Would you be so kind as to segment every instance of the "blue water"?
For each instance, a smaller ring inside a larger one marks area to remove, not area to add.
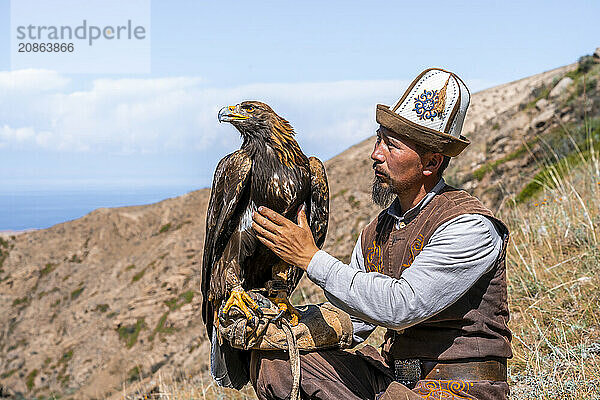
[[[180,187],[106,188],[84,189],[62,189],[55,188],[39,190],[29,189],[24,189],[11,192],[0,192],[0,231],[34,229],[47,228],[59,223],[79,218],[98,208],[151,204],[171,197],[175,197],[197,189],[198,188],[178,186]]]

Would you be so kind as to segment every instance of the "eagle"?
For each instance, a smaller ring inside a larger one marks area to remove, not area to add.
[[[244,352],[232,348],[219,338],[214,325],[219,323],[217,315],[221,306],[224,314],[236,305],[250,321],[260,311],[258,306],[246,292],[255,289],[263,289],[294,326],[300,316],[287,299],[302,277],[303,270],[283,261],[259,241],[252,229],[252,214],[261,206],[265,206],[294,221],[300,206],[305,206],[310,227],[317,246],[321,249],[326,235],[329,212],[329,191],[324,165],[317,157],[306,157],[294,137],[295,133],[289,122],[274,112],[267,104],[257,101],[245,101],[234,106],[223,107],[218,114],[219,122],[230,122],[240,133],[243,141],[240,149],[226,156],[219,162],[215,172],[207,215],[203,261],[201,290],[203,296],[202,315],[211,343],[211,368],[216,381],[223,386],[237,387],[247,382],[247,371],[237,374],[230,370],[232,364],[246,364]]]

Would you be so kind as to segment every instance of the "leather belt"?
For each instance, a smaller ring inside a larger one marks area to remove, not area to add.
[[[396,380],[401,383],[410,388],[414,386],[419,379],[476,381],[482,380],[495,381],[507,381],[507,372],[506,359],[486,359],[451,361],[431,361],[415,359],[409,359],[407,360],[394,360],[394,372]]]

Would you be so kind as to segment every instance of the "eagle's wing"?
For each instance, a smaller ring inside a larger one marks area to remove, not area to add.
[[[309,157],[310,181],[310,196],[306,201],[309,223],[317,247],[321,249],[324,243],[328,226],[329,208],[329,191],[326,173],[323,163],[317,157]],[[287,288],[288,297],[297,286],[305,271],[300,268],[291,268],[288,273]]]
[[[309,222],[316,245],[321,249],[325,240],[328,225],[329,209],[329,189],[324,165],[317,157],[310,157],[309,160],[310,165],[311,181],[310,214]]]
[[[236,229],[239,222],[234,216],[246,191],[246,187],[249,180],[252,161],[248,154],[242,150],[238,150],[222,159],[219,163],[215,172],[207,214],[206,229],[202,270],[202,278],[201,289],[203,297],[203,303],[202,316],[208,332],[212,331],[213,313],[212,306],[208,300],[210,287],[211,273],[214,264],[219,260],[232,233]]]

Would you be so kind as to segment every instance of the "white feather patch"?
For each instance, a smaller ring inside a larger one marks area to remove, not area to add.
[[[252,202],[250,202],[244,213],[240,222],[238,230],[241,232],[248,230],[251,228],[253,220],[252,219],[253,212],[257,210],[257,209],[256,205]]]

